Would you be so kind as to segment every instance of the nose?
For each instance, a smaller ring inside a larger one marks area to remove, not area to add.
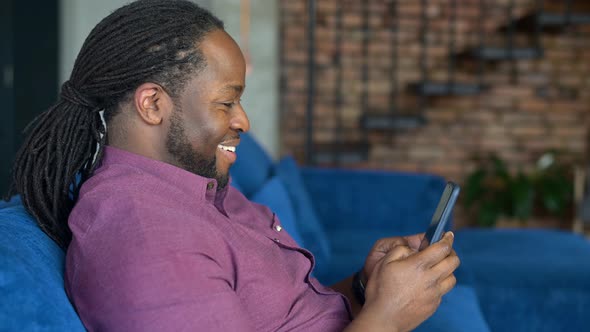
[[[234,111],[231,120],[230,125],[233,130],[241,132],[245,132],[249,131],[250,127],[249,119],[248,118],[246,113],[241,104],[239,104],[233,109]]]

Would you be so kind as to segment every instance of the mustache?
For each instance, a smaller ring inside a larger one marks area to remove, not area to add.
[[[223,138],[222,141],[223,142],[231,141],[236,140],[240,140],[240,135],[238,134],[234,134],[236,135],[230,135]]]

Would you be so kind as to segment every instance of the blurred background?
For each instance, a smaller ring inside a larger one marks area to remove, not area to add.
[[[456,210],[455,226],[550,227],[582,232],[590,214],[587,201],[588,133],[590,114],[590,2],[579,0],[425,0],[405,1],[383,0],[205,0],[197,1],[225,21],[227,30],[241,45],[249,64],[244,105],[252,123],[252,133],[274,158],[292,154],[300,164],[313,166],[393,170],[439,174],[464,186],[460,204]],[[6,188],[11,164],[26,124],[54,102],[61,82],[67,80],[79,49],[90,30],[103,17],[128,1],[52,0],[22,2],[5,0],[0,3],[0,77],[3,120],[0,124],[0,188]]]

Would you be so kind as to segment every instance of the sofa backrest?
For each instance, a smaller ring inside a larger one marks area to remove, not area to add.
[[[81,331],[85,330],[66,294],[64,287],[64,266],[65,252],[39,228],[32,217],[28,214],[23,205],[19,201],[8,204],[3,203],[0,208],[0,331]]]
[[[445,187],[446,180],[438,175],[423,173],[396,171],[328,169],[301,168],[305,183],[305,187],[312,197],[325,197],[330,196],[331,200],[319,200],[314,202],[315,210],[327,229],[333,230],[341,227],[344,220],[362,221],[362,225],[367,229],[384,229],[384,221],[388,230],[392,234],[401,235],[421,233],[426,230]],[[346,183],[346,190],[334,191],[335,183]],[[452,217],[447,228],[452,228]]]

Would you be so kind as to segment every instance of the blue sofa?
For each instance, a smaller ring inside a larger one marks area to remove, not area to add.
[[[233,184],[252,200],[270,206],[282,220],[285,227],[303,247],[310,249],[318,260],[313,274],[322,282],[329,285],[351,274],[362,266],[366,254],[377,239],[388,236],[404,235],[422,232],[426,229],[445,185],[445,180],[437,175],[399,172],[324,169],[297,166],[292,157],[286,157],[275,163],[251,136],[245,134],[238,150],[238,160],[232,169]],[[552,230],[513,229],[509,230],[472,228],[455,231],[455,248],[463,263],[456,273],[459,285],[445,297],[437,312],[419,327],[417,331],[583,331],[590,327],[590,241],[572,233]]]
[[[311,250],[316,257],[314,275],[328,286],[351,274],[362,266],[365,256],[377,238],[416,233],[425,231],[445,183],[444,179],[428,174],[310,168],[300,167],[288,156],[275,163],[251,136],[245,134],[238,149],[238,160],[232,169],[232,184],[252,200],[267,205],[276,212],[288,232],[303,246]],[[457,272],[458,286],[445,296],[437,312],[415,331],[582,331],[590,325],[590,243],[583,238],[569,233],[544,230],[516,230],[464,229],[456,232],[455,248],[462,259],[462,265]],[[0,331],[80,331],[84,330],[63,288],[64,253],[38,228],[17,198],[8,203],[0,203]]]

